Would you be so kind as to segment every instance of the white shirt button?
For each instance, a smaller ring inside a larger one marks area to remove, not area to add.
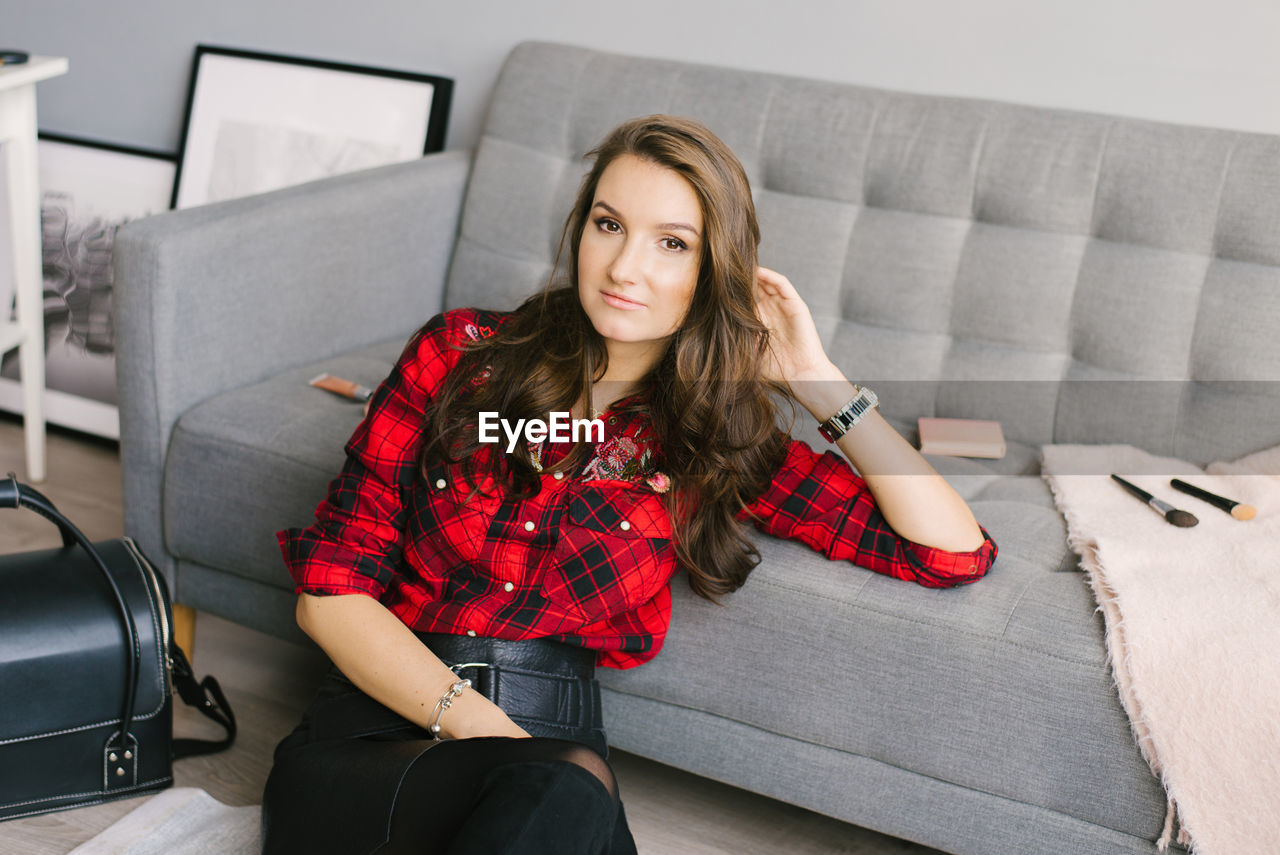
[[[629,531],[632,525],[626,520],[622,520],[619,525],[620,529],[624,531]]]
[[[511,592],[514,588],[514,584],[510,582],[506,582],[503,587],[506,592]]]
[[[441,489],[446,488],[446,483],[445,479],[441,478],[436,480],[435,484],[436,488]]]
[[[553,475],[555,480],[561,480],[565,477],[563,471],[556,471]]]
[[[523,524],[526,531],[533,531],[535,527],[535,523],[531,521],[527,521]]]
[[[475,630],[467,630],[466,634],[471,637],[475,637],[477,634]]]

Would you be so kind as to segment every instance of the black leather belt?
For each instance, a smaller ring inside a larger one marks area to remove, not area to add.
[[[600,701],[600,687],[594,677],[595,651],[548,639],[510,640],[437,633],[414,633],[461,678],[471,679],[472,687],[500,707],[517,724],[533,736],[551,737],[586,743],[607,758],[608,753]],[[308,714],[311,740],[368,736],[387,738],[430,738],[430,733],[359,691],[335,666],[326,678]]]
[[[518,725],[534,736],[546,736],[585,742],[608,756],[602,721],[599,684],[594,677],[596,651],[548,639],[511,640],[438,633],[415,633],[434,653],[462,678],[471,679],[473,688],[495,703]]]

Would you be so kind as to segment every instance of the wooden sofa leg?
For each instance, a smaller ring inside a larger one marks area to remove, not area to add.
[[[189,661],[194,663],[194,646],[197,611],[189,606],[173,603],[172,608],[174,623],[174,639]]]

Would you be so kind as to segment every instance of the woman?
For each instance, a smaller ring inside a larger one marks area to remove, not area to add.
[[[683,567],[694,591],[710,599],[739,588],[758,559],[743,523],[881,572],[931,586],[963,585],[985,574],[997,550],[963,501],[876,411],[874,393],[852,385],[826,357],[809,311],[785,276],[755,265],[759,234],[746,174],[727,146],[696,121],[652,115],[622,124],[600,145],[561,235],[562,281],[510,313],[460,309],[433,318],[412,339],[347,446],[348,459],[310,529],[280,532],[281,545],[299,593],[298,621],[335,665],[300,726],[278,746],[263,801],[264,852],[487,852],[622,853],[635,851],[607,757],[593,668],[637,666],[658,654],[670,616],[670,577]],[[775,390],[804,406],[862,475],[832,452],[818,454],[776,430]],[[604,434],[583,442],[514,429],[557,412],[600,421]],[[485,442],[483,412],[507,423],[498,442]]]

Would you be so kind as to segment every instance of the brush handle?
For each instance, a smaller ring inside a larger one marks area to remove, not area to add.
[[[1173,506],[1155,497],[1146,491],[1112,473],[1111,478],[1118,482],[1130,492],[1142,500],[1154,509],[1163,515],[1167,516],[1169,512],[1175,510]]]
[[[1154,500],[1152,494],[1121,478],[1113,473],[1110,477],[1123,486],[1125,489],[1145,502],[1149,503]]]
[[[1178,490],[1203,500],[1229,513],[1240,503],[1217,495],[1175,478],[1170,481],[1171,486]]]

